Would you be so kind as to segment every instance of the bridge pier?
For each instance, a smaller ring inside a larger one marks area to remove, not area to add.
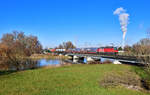
[[[62,54],[59,54],[59,56],[62,56]]]
[[[69,57],[67,56],[69,55],[65,54],[66,57]]]
[[[115,61],[114,59],[113,64],[122,64],[120,61],[116,60]]]
[[[86,56],[87,61],[87,65],[89,63],[96,62],[100,62],[102,60],[99,58],[87,57]]]
[[[84,57],[74,56],[73,57],[73,62],[76,63],[83,63],[84,61]]]
[[[73,62],[73,56],[71,55],[67,55],[69,60],[72,60]]]

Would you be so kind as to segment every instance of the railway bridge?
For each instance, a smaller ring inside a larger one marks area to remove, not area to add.
[[[70,58],[70,60],[71,58],[73,62],[83,62],[85,57],[87,61],[88,62],[101,61],[102,58],[113,59],[114,60],[113,63],[116,64],[129,63],[133,64],[131,63],[136,64],[141,63],[137,58],[136,56],[132,56],[118,55],[109,55],[95,54],[84,54],[70,53],[66,53],[65,56],[69,56]]]

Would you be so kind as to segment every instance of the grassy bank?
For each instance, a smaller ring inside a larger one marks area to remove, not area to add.
[[[0,95],[150,95],[147,93],[143,92],[125,88],[123,87],[105,88],[101,87],[99,82],[107,72],[124,72],[129,71],[135,73],[139,68],[131,66],[126,65],[122,65],[104,64],[100,65],[96,64],[98,65],[78,65],[66,66],[57,68],[43,69],[30,70],[19,72],[7,73],[4,75],[0,75]],[[144,72],[141,76],[145,77],[145,76]]]

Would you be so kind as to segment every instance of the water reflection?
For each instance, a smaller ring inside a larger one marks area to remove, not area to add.
[[[104,62],[108,60],[112,62],[115,60],[113,59],[105,58],[101,58],[101,62]]]
[[[38,60],[39,65],[38,63],[39,68],[40,67],[51,65],[53,65],[63,64],[65,63],[61,60],[56,60],[52,59],[54,60],[50,59],[42,59]]]
[[[9,70],[22,70],[33,69],[38,68],[38,64],[39,64],[38,60],[24,59],[18,62],[20,64],[14,64],[16,63],[12,64],[9,64]]]

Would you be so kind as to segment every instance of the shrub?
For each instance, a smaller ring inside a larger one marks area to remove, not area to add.
[[[143,79],[142,78],[143,85],[146,89],[150,90],[150,66],[148,66],[143,70],[145,70],[148,76]]]
[[[142,81],[143,87],[147,89],[148,90],[150,90],[150,80],[148,79],[143,79]]]
[[[87,64],[101,64],[101,62],[100,61],[96,61],[94,62],[90,62]]]

